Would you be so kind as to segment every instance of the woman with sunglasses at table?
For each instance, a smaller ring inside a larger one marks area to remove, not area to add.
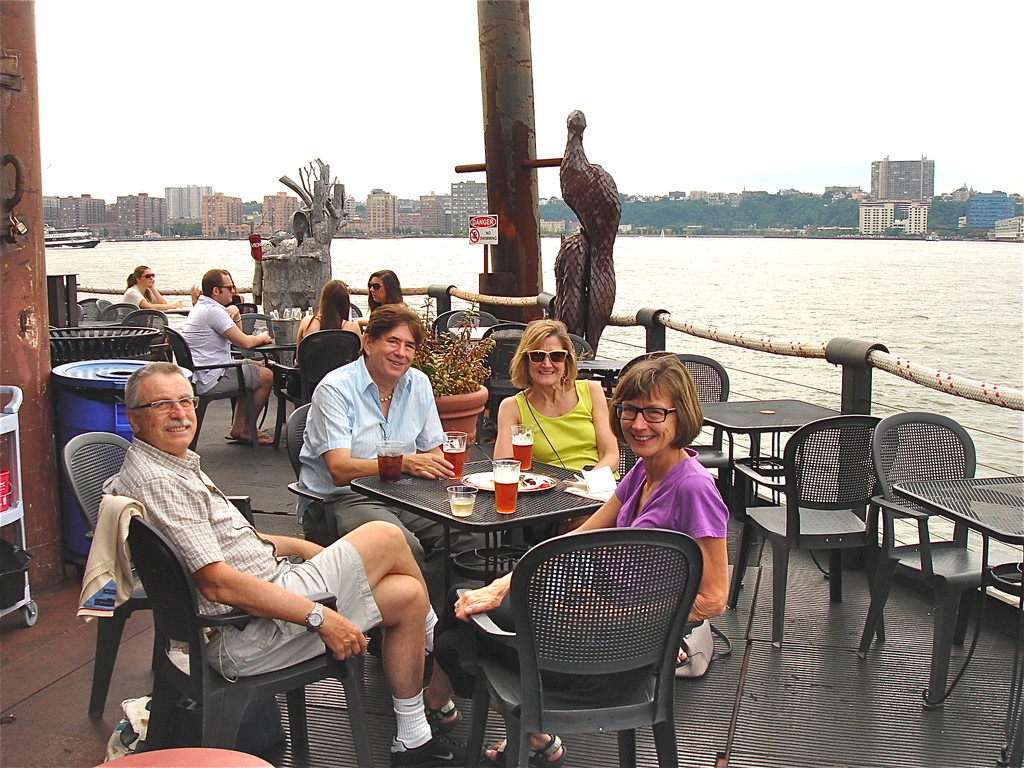
[[[693,623],[712,618],[725,612],[728,589],[728,568],[726,542],[728,511],[709,472],[700,464],[689,445],[700,433],[703,419],[697,392],[688,372],[674,356],[644,361],[630,368],[619,381],[612,401],[611,430],[637,454],[639,460],[619,484],[612,498],[572,533],[616,527],[639,527],[677,530],[694,538],[703,553],[702,579],[688,619]],[[478,589],[470,589],[454,601],[454,617],[465,621],[469,615],[486,611],[501,629],[514,631],[509,605],[503,603],[509,591],[512,573]],[[456,694],[466,695],[473,690],[473,679],[458,663],[465,650],[459,647],[459,636],[450,615],[442,617],[435,638],[435,659],[449,675]],[[545,686],[575,698],[602,698],[618,683],[614,674],[587,679],[545,674]],[[564,755],[560,740],[549,734],[531,735],[532,765],[560,764]],[[516,652],[499,643],[477,636],[477,652],[513,666],[516,662]],[[503,743],[488,749],[487,759],[500,763]],[[680,664],[686,660],[680,652]]]
[[[147,266],[139,266],[127,277],[127,289],[122,298],[122,303],[130,303],[142,309],[151,309],[163,311],[183,307],[183,301],[167,302],[155,287],[156,274]]]
[[[395,273],[390,270],[381,270],[371,274],[368,283],[368,305],[371,312],[381,306],[392,304],[400,304],[404,303],[400,281]]]
[[[510,365],[512,383],[523,391],[502,401],[498,409],[497,434],[493,455],[495,459],[512,458],[511,426],[519,424],[532,426],[534,431],[533,460],[562,467],[577,472],[586,467],[616,469],[619,461],[618,446],[609,424],[607,403],[601,386],[596,381],[576,381],[577,367],[575,350],[564,324],[555,320],[536,320],[527,325]]]
[[[322,330],[346,330],[360,334],[361,329],[357,322],[350,320],[351,303],[347,285],[342,280],[330,280],[324,285],[317,305],[314,314],[302,319],[297,334],[297,342],[301,342],[304,336]]]

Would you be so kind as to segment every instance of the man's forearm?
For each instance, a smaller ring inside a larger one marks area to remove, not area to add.
[[[276,556],[287,557],[293,555],[299,556],[307,561],[323,550],[323,547],[313,542],[293,537],[264,534],[260,534],[261,538],[274,544]]]
[[[331,475],[334,485],[340,487],[348,486],[353,479],[378,475],[378,464],[376,459],[359,459],[348,457],[348,458],[333,460],[325,458],[327,468]]]

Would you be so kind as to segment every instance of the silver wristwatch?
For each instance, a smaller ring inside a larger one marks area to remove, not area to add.
[[[307,615],[305,619],[305,624],[307,631],[316,632],[323,626],[324,620],[324,606],[319,603],[314,603],[314,607]]]

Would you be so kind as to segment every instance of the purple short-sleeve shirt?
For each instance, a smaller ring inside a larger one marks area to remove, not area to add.
[[[694,538],[725,538],[727,533],[728,511],[710,473],[697,460],[695,450],[685,449],[689,457],[674,466],[650,496],[642,510],[635,511],[647,476],[642,459],[626,474],[614,493],[622,505],[616,521],[616,527],[640,527],[670,529],[682,532]]]

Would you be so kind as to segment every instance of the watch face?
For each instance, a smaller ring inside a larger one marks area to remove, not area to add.
[[[306,618],[306,625],[311,630],[320,628],[323,624],[324,618],[321,610],[314,609]]]

